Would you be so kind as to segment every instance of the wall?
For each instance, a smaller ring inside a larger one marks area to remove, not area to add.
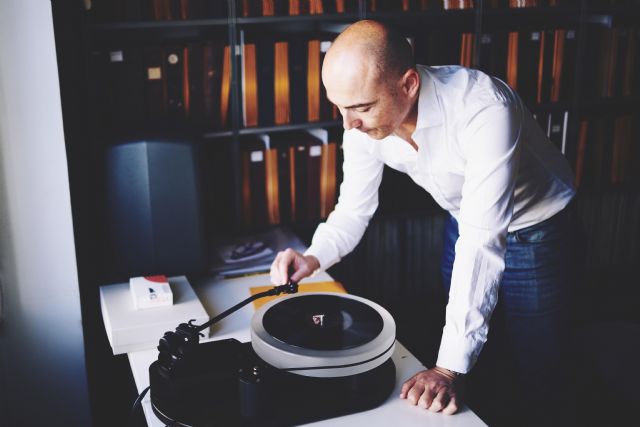
[[[0,5],[0,143],[0,280],[2,288],[2,319],[0,323],[0,426],[36,426],[43,425],[88,426],[90,422],[79,294],[68,178],[50,0],[1,0]]]

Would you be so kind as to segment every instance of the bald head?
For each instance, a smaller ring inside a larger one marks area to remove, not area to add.
[[[323,67],[323,79],[326,73],[337,70],[341,73],[351,70],[363,73],[363,67],[368,76],[376,78],[393,79],[400,77],[406,70],[415,66],[411,46],[403,36],[386,26],[378,22],[370,20],[363,20],[352,24],[337,37],[327,53]]]

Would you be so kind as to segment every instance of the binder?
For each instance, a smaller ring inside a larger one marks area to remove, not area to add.
[[[164,53],[162,49],[158,47],[151,47],[146,49],[144,53],[145,73],[145,86],[146,116],[149,121],[153,122],[157,122],[163,119],[166,111],[166,79],[164,65]]]
[[[586,152],[589,128],[589,122],[584,119],[580,121],[578,133],[578,142],[576,154],[576,160],[574,169],[575,173],[575,184],[576,188],[579,188],[583,181],[585,169]]]
[[[165,107],[168,118],[174,120],[185,119],[185,86],[188,87],[188,70],[185,74],[185,66],[187,63],[184,59],[184,49],[180,46],[169,46],[164,50],[164,55],[166,75],[166,80]]]
[[[549,102],[551,99],[551,94],[553,82],[554,64],[554,55],[555,49],[559,47],[556,42],[556,31],[552,30],[545,30],[540,32],[540,44],[538,68],[538,74],[536,100],[537,103]]]
[[[275,83],[274,88],[275,110],[275,125],[288,124],[291,119],[290,98],[289,57],[289,43],[281,41],[275,43],[274,50],[274,73]]]
[[[568,110],[563,112],[557,112],[549,113],[549,122],[547,134],[552,143],[565,155],[566,149],[566,134],[568,123]]]
[[[516,87],[514,87],[526,104],[530,105],[536,101],[537,84],[539,69],[542,35],[542,31],[525,31],[518,34],[518,44],[516,66]]]
[[[91,13],[95,22],[136,21],[152,19],[151,0],[94,0],[91,4]]]
[[[557,101],[564,102],[570,102],[573,97],[575,82],[575,77],[577,54],[577,39],[576,30],[569,29],[565,31],[564,38],[564,48],[562,64],[562,68],[559,72],[560,76],[560,86]],[[552,101],[556,101],[554,98]]]
[[[338,119],[338,109],[327,99],[326,89],[320,80],[320,120],[326,121]],[[332,40],[321,40],[319,45],[320,53],[320,70],[323,63],[326,53],[332,44]]]
[[[323,140],[307,131],[291,131],[271,134],[271,145],[278,150],[280,214],[282,222],[309,221],[316,221],[320,216],[320,210],[322,155]]]
[[[307,67],[308,56],[307,51],[307,41],[299,38],[293,38],[288,41],[289,49],[289,57],[290,101],[291,123],[305,123],[307,120]]]
[[[171,18],[171,11],[170,0],[152,0],[153,19],[157,21],[170,20]]]
[[[226,1],[206,0],[189,0],[188,11],[188,15],[189,19],[226,18],[228,13],[228,6]]]
[[[229,113],[230,98],[231,78],[231,54],[229,45],[225,45],[223,55],[222,76],[220,98],[220,123],[221,127],[226,128],[230,126]]]
[[[253,43],[245,43],[243,39],[243,33],[241,33],[242,59],[242,101],[243,123],[245,127],[258,126],[258,92],[257,88],[258,84],[256,66],[256,45]]]
[[[627,39],[625,59],[624,70],[622,80],[622,84],[621,95],[627,97],[633,95],[634,75],[640,74],[640,67],[638,67],[638,60],[637,56],[638,52],[637,33],[638,33],[637,29],[629,29]]]
[[[321,79],[321,67],[320,40],[308,40],[307,76],[307,121],[320,121],[320,105],[321,91],[320,87],[322,86]]]
[[[551,69],[551,85],[549,99],[552,102],[558,102],[560,99],[562,77],[564,66],[565,47],[566,31],[562,29],[559,29],[554,31],[553,46],[553,55]],[[573,70],[567,70],[566,73],[571,73]]]
[[[337,146],[336,142],[330,141],[327,140],[327,143],[323,144],[322,148],[320,182],[320,206],[319,219],[325,219],[333,211],[336,201],[336,163],[337,159],[336,155],[337,150]]]
[[[243,136],[240,141],[241,145],[242,187],[243,215],[244,224],[253,227],[259,227],[267,224],[267,195],[265,179],[266,177],[266,161],[265,156],[268,144],[266,135],[251,135],[249,136]]]
[[[202,68],[199,67],[201,61],[197,60],[193,63],[197,68],[192,67],[192,72],[202,79],[202,87],[201,91],[202,101],[202,115],[195,118],[201,117],[200,122],[206,127],[210,127],[214,129],[222,129],[222,125],[220,116],[221,108],[221,94],[223,75],[222,68],[223,68],[224,44],[216,42],[206,42],[202,48]],[[200,94],[197,98],[200,99]]]
[[[275,98],[275,58],[274,41],[270,39],[261,39],[256,42],[256,50],[258,89],[258,124],[261,126],[271,126],[276,123],[274,114],[276,109]]]
[[[142,53],[139,48],[130,48],[122,50],[98,51],[93,53],[93,67],[95,71],[98,83],[97,88],[101,120],[106,129],[120,129],[131,126],[135,126],[145,121],[146,115],[144,81],[144,69]]]
[[[479,54],[479,61],[478,68],[488,74],[507,82],[507,51],[508,37],[507,33],[500,32],[488,33],[482,34],[480,41],[481,46]]]
[[[475,38],[473,33],[462,33],[461,38],[460,59],[459,64],[465,67],[472,67],[473,65],[474,42]]]

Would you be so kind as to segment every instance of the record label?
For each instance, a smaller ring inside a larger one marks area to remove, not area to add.
[[[300,348],[318,350],[343,350],[360,346],[370,342],[380,334],[383,328],[383,320],[379,313],[372,307],[360,301],[333,295],[310,295],[303,298],[292,298],[281,301],[267,310],[263,318],[263,325],[266,332],[276,339],[286,344]]]

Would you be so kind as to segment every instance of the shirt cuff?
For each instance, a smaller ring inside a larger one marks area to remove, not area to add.
[[[332,248],[330,243],[319,244],[315,243],[310,246],[304,253],[305,256],[310,255],[316,257],[319,262],[320,266],[313,274],[323,271],[327,269],[337,262],[341,259],[336,255],[337,249]]]
[[[456,372],[465,374],[469,372],[474,365],[480,352],[482,345],[471,338],[457,336],[447,332],[445,327],[442,338],[436,365]]]

